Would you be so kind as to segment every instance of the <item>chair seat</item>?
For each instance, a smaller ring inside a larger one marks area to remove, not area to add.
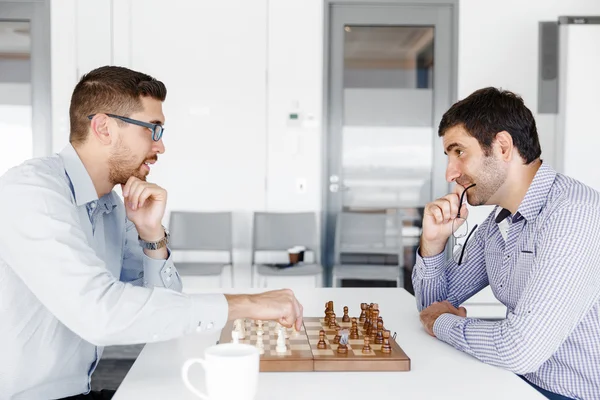
[[[292,267],[285,268],[281,268],[281,269],[271,265],[259,264],[256,270],[259,275],[274,276],[306,276],[317,275],[322,274],[323,270],[322,266],[318,264],[299,264]]]
[[[180,262],[175,264],[176,268],[180,275],[187,276],[216,276],[221,275],[225,266],[230,265],[227,263],[218,263],[196,262]]]
[[[401,270],[400,266],[394,265],[389,266],[373,265],[335,265],[333,268],[333,275],[338,279],[348,279],[353,278],[369,280],[396,280],[401,274]]]

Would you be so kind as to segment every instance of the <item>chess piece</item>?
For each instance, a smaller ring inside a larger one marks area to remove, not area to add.
[[[383,330],[383,344],[381,349],[382,353],[388,354],[391,353],[391,346],[389,340],[390,336],[390,332],[389,330],[385,330],[384,332]]]
[[[340,354],[347,354],[348,350],[347,343],[348,345],[348,331],[349,330],[345,329],[341,331],[340,330],[340,335],[339,344],[337,349],[337,353]]]
[[[330,316],[330,319],[328,325],[329,328],[335,328],[337,325],[336,319],[336,315],[333,311]]]
[[[264,354],[264,346],[263,337],[263,333],[264,332],[261,331],[257,332],[257,339],[256,346],[259,350],[260,355],[261,354]]]
[[[382,344],[383,342],[383,324],[381,320],[380,319],[377,323],[377,328],[375,340],[374,344]]]
[[[378,323],[380,320],[383,325],[383,320],[381,316],[378,317]]]
[[[232,336],[232,343],[237,344],[239,344],[239,331],[235,330],[232,330],[231,334]]]
[[[370,346],[370,337],[366,335],[364,337],[364,345],[362,349],[362,353],[365,354],[369,354],[373,351],[372,350]]]
[[[325,331],[324,330],[320,330],[319,335],[319,341],[317,345],[317,348],[320,349],[326,349],[325,335]]]
[[[257,333],[264,333],[263,326],[263,322],[262,320],[258,320],[256,321],[257,325]]]
[[[375,341],[377,330],[377,326],[379,314],[378,306],[376,305],[375,305],[371,315],[371,325],[369,333],[371,337],[372,342],[375,343]]]
[[[325,318],[324,323],[328,327],[331,320],[331,316],[333,312],[334,311],[328,310]]]
[[[286,342],[285,335],[285,331],[283,327],[278,328],[278,335],[277,339],[276,352],[279,353],[283,353],[287,352]]]
[[[366,315],[367,303],[361,303],[361,312],[358,323],[364,323],[366,319]]]
[[[350,331],[350,339],[357,339],[359,338],[358,327],[357,318],[352,318],[352,325]]]
[[[342,317],[342,322],[350,322],[350,318],[348,314],[348,307],[346,306],[345,305],[343,309],[344,313],[343,318]]]
[[[365,312],[365,320],[363,326],[363,330],[367,330],[370,324],[370,320],[371,310],[370,308],[367,308]]]
[[[340,335],[340,327],[336,327],[336,335],[333,340],[333,341],[334,344],[338,344],[340,340],[341,336]]]
[[[240,322],[240,328],[239,330],[240,334],[239,338],[241,339],[245,339],[246,337],[245,323],[245,319],[241,319]]]

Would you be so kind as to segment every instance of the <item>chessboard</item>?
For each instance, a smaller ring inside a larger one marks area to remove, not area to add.
[[[361,303],[361,315],[351,318],[348,313],[348,307],[344,307],[344,317],[337,317],[333,311],[333,302],[326,302],[325,317],[305,317],[300,331],[284,328],[274,321],[256,321],[247,319],[235,321],[238,325],[234,328],[234,321],[230,321],[222,330],[219,343],[230,343],[234,341],[260,347],[260,372],[335,371],[410,371],[410,359],[396,341],[395,334],[384,328],[383,319],[379,315],[378,304]],[[285,337],[285,349],[277,350],[278,337],[282,333]],[[244,332],[242,338],[238,338],[240,330]],[[233,340],[234,330],[237,338]],[[240,329],[243,322],[244,329]]]

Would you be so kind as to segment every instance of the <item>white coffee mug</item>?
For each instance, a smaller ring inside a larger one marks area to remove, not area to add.
[[[200,358],[187,360],[182,367],[182,378],[186,387],[199,398],[207,400],[253,400],[256,395],[259,371],[259,363],[260,357],[258,348],[247,344],[224,343],[209,347],[205,350],[204,359]],[[207,394],[202,393],[189,382],[188,369],[195,363],[199,363],[204,369]]]

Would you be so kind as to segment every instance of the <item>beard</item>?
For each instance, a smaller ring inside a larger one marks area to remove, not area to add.
[[[490,199],[506,181],[508,171],[503,166],[501,162],[492,156],[482,158],[484,159],[478,169],[479,173],[475,176],[463,175],[458,183],[466,187],[471,183],[476,183],[476,185],[468,190],[466,194],[467,200],[470,205],[475,206],[488,204]]]
[[[125,185],[129,179],[129,178],[133,176],[145,182],[148,174],[148,171],[142,165],[147,161],[155,160],[157,159],[156,155],[148,157],[141,161],[131,154],[134,154],[128,147],[119,142],[114,152],[112,152],[109,161],[109,179],[114,186],[120,184]]]

